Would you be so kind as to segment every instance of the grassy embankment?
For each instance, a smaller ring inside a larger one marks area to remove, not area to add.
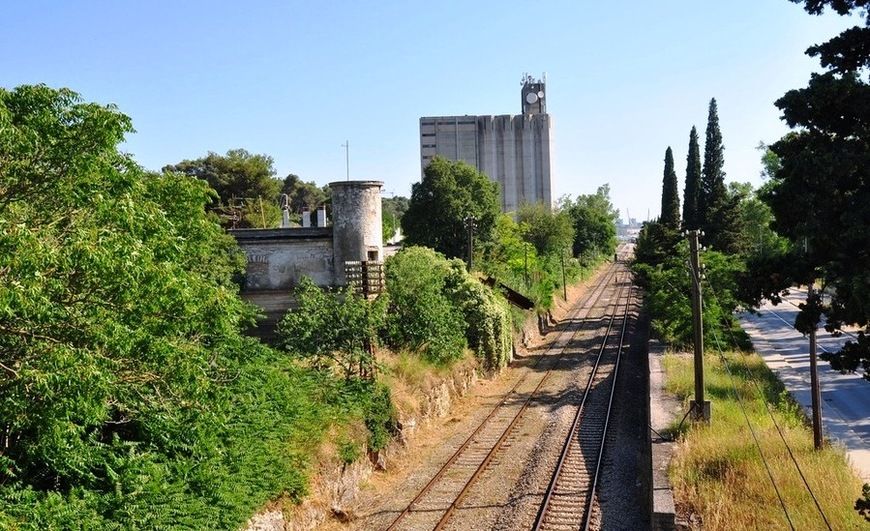
[[[726,356],[732,377],[718,355],[708,353],[705,359],[705,382],[708,396],[712,403],[712,422],[710,426],[685,424],[680,428],[674,425],[674,431],[679,432],[678,444],[670,471],[677,505],[701,517],[703,529],[715,530],[756,529],[788,529],[788,524],[735,394],[739,393],[748,418],[795,529],[826,529],[825,524],[806,488],[771,417],[775,418],[803,473],[833,529],[852,529],[868,525],[852,507],[861,493],[861,484],[848,467],[843,451],[832,446],[818,452],[813,451],[812,432],[800,410],[758,355],[730,351]],[[668,390],[687,403],[693,393],[693,366],[691,357],[669,354],[664,359]]]

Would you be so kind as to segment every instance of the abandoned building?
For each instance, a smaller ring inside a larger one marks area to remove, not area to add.
[[[331,193],[332,219],[328,221],[325,208],[319,208],[313,224],[309,222],[310,216],[304,213],[302,227],[287,227],[268,229],[234,229],[230,231],[247,257],[246,271],[242,285],[242,297],[263,309],[266,318],[259,326],[269,333],[291,305],[293,289],[304,276],[310,277],[318,286],[345,286],[348,282],[346,271],[352,271],[355,264],[363,262],[379,262],[383,260],[383,249],[380,193],[383,183],[379,181],[342,181],[329,184]]]

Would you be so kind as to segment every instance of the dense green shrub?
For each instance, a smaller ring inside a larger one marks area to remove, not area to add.
[[[130,120],[113,108],[84,103],[72,91],[29,85],[0,93],[0,527],[27,529],[238,529],[257,508],[283,494],[298,500],[305,492],[308,458],[331,424],[345,418],[382,418],[383,406],[366,406],[369,397],[326,373],[299,368],[289,357],[240,334],[251,321],[254,311],[240,299],[230,277],[243,268],[244,256],[205,209],[215,195],[203,181],[177,174],[149,174],[116,148],[131,129]]]
[[[499,369],[504,366],[511,360],[513,348],[512,318],[507,301],[467,273],[462,262],[452,261],[452,273],[448,282],[453,299],[464,315],[466,326],[466,337],[469,345],[487,368]]]
[[[320,369],[338,369],[341,376],[348,379],[354,376],[364,376],[374,363],[369,348],[376,343],[379,331],[385,324],[387,298],[384,294],[373,301],[369,301],[346,290],[339,293],[329,292],[318,287],[305,276],[295,290],[297,308],[287,313],[279,324],[278,331],[288,352],[308,360],[311,366]]]
[[[322,289],[305,276],[295,290],[297,307],[286,314],[279,325],[279,333],[291,358],[299,357],[307,361],[310,367],[328,374],[336,374],[345,380],[339,387],[340,408],[363,420],[368,430],[368,450],[379,450],[385,447],[395,429],[396,414],[391,402],[389,389],[374,380],[374,361],[370,348],[376,345],[379,332],[384,328],[388,297],[384,293],[371,302],[347,289],[339,292]]]
[[[447,277],[451,273],[450,262],[439,253],[425,247],[409,247],[386,260],[386,284],[390,299],[390,308],[387,319],[387,339],[395,347],[421,350],[427,359],[435,363],[446,363],[461,357],[466,346],[465,325],[462,312],[454,303],[447,288]]]
[[[467,273],[464,262],[456,259],[450,260],[428,248],[410,247],[387,260],[387,288],[390,295],[391,307],[388,317],[387,333],[393,345],[400,348],[422,349],[428,360],[438,363],[446,362],[459,358],[467,343],[487,368],[500,368],[510,360],[512,349],[512,319],[506,300]]]

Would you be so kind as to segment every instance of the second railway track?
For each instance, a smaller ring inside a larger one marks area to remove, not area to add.
[[[535,521],[534,530],[588,530],[592,526],[595,491],[601,472],[605,445],[629,316],[632,288],[627,287],[628,294],[621,322],[615,331],[612,320],[599,352],[557,463]]]
[[[576,369],[578,358],[564,361],[577,354],[576,343],[580,334],[586,330],[589,323],[608,323],[601,348],[603,353],[621,306],[627,311],[628,303],[621,301],[624,289],[619,281],[626,282],[627,274],[621,267],[613,265],[582,303],[576,306],[565,330],[560,332],[553,344],[517,382],[398,516],[393,521],[387,529],[440,529],[448,524],[452,527],[462,526],[455,513],[462,508],[470,491],[487,471],[498,462],[499,455],[508,449],[517,437],[518,428],[530,404],[536,399],[553,371],[567,371]],[[593,312],[602,309],[599,305],[608,292],[609,296],[602,315],[592,316]],[[594,368],[589,378],[596,377]],[[617,328],[624,329],[624,320]],[[535,436],[524,433],[525,437]]]

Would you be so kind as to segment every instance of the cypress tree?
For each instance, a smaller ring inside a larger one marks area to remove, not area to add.
[[[724,182],[725,173],[723,169],[724,165],[724,148],[719,124],[716,99],[714,98],[710,101],[704,153],[704,159],[701,177],[701,183],[698,201],[698,223],[700,227],[709,233],[711,228],[711,224],[715,222],[713,212],[718,206],[724,203],[727,194]]]
[[[686,176],[683,203],[683,225],[685,229],[697,229],[699,225],[698,222],[698,202],[700,189],[701,169],[701,165],[700,152],[698,140],[698,134],[694,125],[690,133],[689,146],[687,158]]]
[[[680,210],[677,177],[674,168],[674,161],[671,146],[666,148],[662,190],[660,222],[664,225],[675,230],[679,228],[680,222]]]
[[[714,97],[710,102],[700,191],[698,204],[699,224],[705,233],[704,242],[717,250],[727,253],[739,253],[741,222],[739,216],[739,196],[728,193],[724,181],[724,148],[719,127],[716,101]]]

